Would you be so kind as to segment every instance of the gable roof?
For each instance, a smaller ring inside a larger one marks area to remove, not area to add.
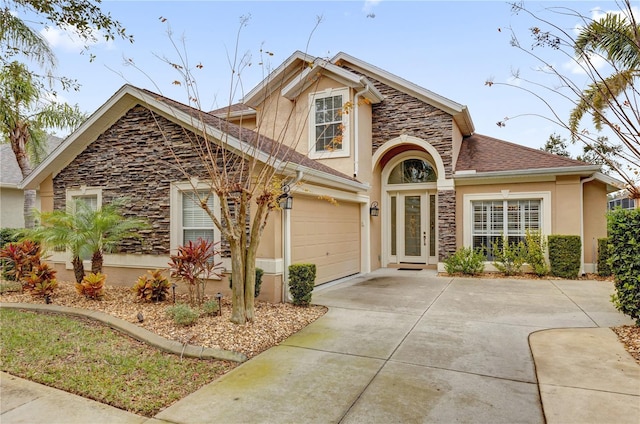
[[[243,101],[247,106],[255,107],[276,90],[283,86],[283,82],[293,79],[281,89],[281,94],[289,99],[293,98],[323,73],[351,87],[361,90],[366,90],[363,95],[374,103],[382,101],[384,96],[368,81],[367,77],[373,78],[402,92],[410,95],[451,115],[464,135],[471,135],[474,131],[474,126],[467,107],[446,98],[375,66],[342,52],[339,53],[329,60],[312,56],[302,52],[296,51],[244,97]],[[346,68],[345,65],[362,74],[364,77]]]
[[[366,190],[369,186],[327,166],[312,160],[291,148],[250,130],[242,128],[219,117],[165,97],[159,94],[127,84],[120,89],[57,148],[20,184],[20,188],[36,188],[49,175],[56,175],[122,116],[135,105],[140,104],[192,131],[203,131],[216,140],[224,140],[226,147],[253,156],[264,163],[269,163],[284,174],[292,174],[299,170],[303,172],[305,180],[330,185],[352,191]]]
[[[467,106],[458,103],[437,94],[429,90],[382,69],[347,54],[348,53],[340,52],[331,59],[331,62],[340,66],[346,65],[385,84],[414,97],[451,115],[464,136],[472,135],[475,129],[469,112]]]

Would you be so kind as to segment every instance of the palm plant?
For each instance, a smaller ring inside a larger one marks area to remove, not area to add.
[[[570,126],[573,131],[577,132],[579,123],[585,113],[592,112],[595,127],[600,131],[604,118],[604,110],[629,88],[633,86],[634,80],[640,77],[640,26],[636,21],[631,9],[631,4],[626,2],[629,12],[626,16],[612,13],[608,13],[601,18],[590,22],[582,28],[575,41],[575,52],[578,57],[583,58],[590,55],[598,55],[605,59],[614,71],[607,77],[598,78],[586,88],[581,99],[571,113]]]
[[[111,253],[115,251],[120,243],[123,239],[140,237],[138,230],[148,228],[148,224],[144,219],[123,216],[121,211],[129,199],[125,198],[113,200],[110,204],[104,206],[100,209],[92,211],[85,217],[87,226],[86,237],[86,244],[91,253],[92,273],[101,273],[104,260],[104,253]]]
[[[0,137],[9,142],[24,179],[32,172],[32,163],[37,163],[45,151],[46,129],[50,128],[67,129],[73,129],[83,121],[85,117],[77,108],[64,104],[53,102],[44,103],[46,93],[42,85],[23,64],[15,61],[3,66],[0,72]],[[34,227],[33,212],[35,205],[35,190],[24,190],[24,205],[25,227],[30,229]]]
[[[105,254],[115,251],[120,241],[127,238],[140,237],[136,230],[149,227],[146,221],[137,218],[125,217],[121,212],[122,207],[126,203],[127,199],[117,199],[98,210],[93,210],[85,201],[78,199],[69,204],[65,211],[55,211],[38,214],[42,225],[30,232],[31,237],[52,248],[65,248],[69,250],[72,256],[72,261],[76,282],[81,283],[84,277],[84,269],[83,258],[91,257],[91,273],[101,273]]]
[[[40,222],[40,226],[34,229],[29,233],[30,237],[41,242],[41,243],[54,249],[68,249],[72,256],[72,263],[74,271],[74,276],[77,283],[83,282],[84,274],[84,266],[82,258],[87,256],[89,251],[87,244],[87,215],[92,212],[87,204],[83,201],[77,199],[67,206],[66,210],[62,211],[61,210],[41,213],[37,214]]]

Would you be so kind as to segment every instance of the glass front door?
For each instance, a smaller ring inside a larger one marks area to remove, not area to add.
[[[390,238],[390,245],[391,255],[397,257],[397,262],[418,263],[427,263],[429,233],[427,225],[428,219],[427,198],[426,194],[420,193],[398,193],[391,196],[391,202],[390,227],[391,231]]]

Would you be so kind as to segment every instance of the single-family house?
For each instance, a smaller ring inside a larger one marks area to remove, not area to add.
[[[225,146],[258,155],[278,137],[278,172],[290,183],[293,208],[273,211],[259,248],[258,266],[265,270],[262,298],[275,302],[286,298],[286,268],[293,263],[308,262],[317,264],[317,285],[384,267],[429,267],[443,269],[443,260],[461,246],[484,247],[506,234],[511,240],[523,237],[528,229],[548,234],[579,235],[583,243],[583,272],[595,271],[597,238],[606,236],[607,193],[616,190],[617,181],[599,172],[596,166],[475,133],[468,108],[343,52],[327,60],[296,51],[236,105],[207,113],[149,91],[126,84],[106,102],[21,184],[26,188],[40,188],[43,210],[64,208],[71,199],[84,196],[99,205],[107,199],[125,195],[134,199],[127,213],[148,218],[151,226],[142,239],[123,242],[120,253],[105,256],[105,272],[112,283],[130,284],[147,269],[167,267],[168,256],[178,245],[197,235],[219,240],[220,236],[203,213],[184,193],[192,187],[170,162],[193,163],[193,174],[198,174],[196,155],[186,144],[171,154],[162,140],[179,144],[192,134],[204,131],[213,141],[225,139]],[[57,253],[53,258],[61,272],[70,270],[69,258]],[[220,207],[213,198],[210,203],[214,210]],[[242,150],[241,145],[252,145],[260,147]],[[214,287],[225,289],[224,280]],[[224,258],[227,270],[231,263]]]

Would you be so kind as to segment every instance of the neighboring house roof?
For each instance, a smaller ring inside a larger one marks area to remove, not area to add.
[[[23,180],[21,171],[10,144],[0,144],[0,187],[13,188],[18,188],[18,184]],[[51,135],[49,135],[47,139],[47,150],[50,152],[61,143],[64,139]]]
[[[93,114],[50,155],[19,185],[23,188],[35,188],[49,175],[55,175],[63,169],[103,132],[107,129],[136,104],[140,104],[191,130],[204,131],[217,140],[224,140],[227,148],[253,155],[259,160],[274,165],[280,172],[292,174],[297,171],[302,171],[306,181],[323,183],[353,191],[365,190],[369,186],[318,162],[314,161],[290,148],[255,132],[238,126],[223,119],[145,89],[141,89],[130,85],[125,85]],[[274,157],[275,161],[268,159]]]

